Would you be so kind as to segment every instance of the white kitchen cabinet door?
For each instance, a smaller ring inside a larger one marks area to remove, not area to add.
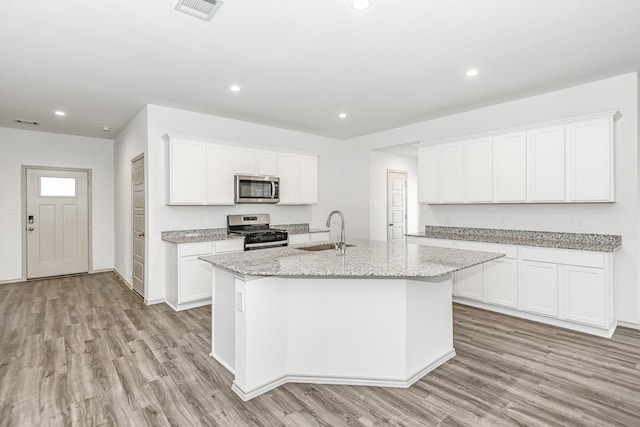
[[[465,180],[465,201],[470,202],[489,202],[493,201],[493,145],[491,137],[487,137],[464,142],[464,150],[465,168],[464,172]]]
[[[277,176],[278,174],[277,152],[269,151],[257,151],[257,174],[260,175],[273,176]]]
[[[206,144],[206,203],[217,205],[234,205],[234,183],[235,161],[235,155],[233,147],[229,146],[212,144]]]
[[[318,158],[314,156],[305,156],[301,155],[299,159],[299,168],[300,172],[299,187],[299,204],[314,204],[318,202]]]
[[[501,258],[484,264],[485,298],[486,302],[492,304],[513,308],[517,308],[518,284],[518,264],[517,259]]]
[[[526,136],[525,132],[519,132],[517,133],[500,135],[493,137],[494,182],[494,198],[496,202],[525,202],[527,197],[526,178]]]
[[[528,200],[536,202],[555,201],[565,201],[565,130],[564,125],[540,129],[535,129],[527,132],[527,170],[528,174],[527,185]]]
[[[606,322],[607,316],[606,309],[607,305],[606,278],[604,269],[564,265],[560,266],[561,272],[563,297],[562,312],[562,318],[568,320],[596,326],[606,327]]]
[[[439,169],[438,165],[439,161],[438,156],[438,147],[430,147],[418,149],[419,186],[419,203],[439,203]]]
[[[460,203],[464,202],[464,149],[462,143],[441,145],[438,149],[439,154],[440,203]]]
[[[568,150],[569,196],[571,201],[613,201],[614,197],[613,188],[613,117],[602,118],[567,124]]]
[[[454,286],[454,296],[462,297],[479,301],[483,301],[484,297],[483,265],[478,265],[476,266],[470,267],[455,273]]]
[[[519,289],[518,287],[520,309],[526,311],[542,315],[558,317],[558,278],[557,265],[555,264],[534,261],[522,260],[519,266]]]
[[[258,155],[257,150],[245,148],[235,148],[235,174],[252,175],[257,175]]]
[[[236,163],[235,174],[254,175],[277,176],[278,172],[277,167],[277,152],[258,150],[247,148],[235,148],[235,155]]]
[[[182,304],[195,301],[211,298],[212,294],[212,265],[197,258],[200,256],[210,255],[212,254],[201,254],[201,255],[182,257],[180,259],[180,270],[179,303]]]
[[[196,205],[205,203],[205,144],[201,142],[177,139],[172,138],[169,143],[170,145],[170,167],[169,204],[181,205]]]
[[[280,179],[279,193],[280,199],[279,205],[294,205],[299,204],[300,192],[300,159],[299,155],[284,153],[278,153],[278,175]]]

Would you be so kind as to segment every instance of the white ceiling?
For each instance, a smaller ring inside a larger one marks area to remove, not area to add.
[[[36,130],[113,138],[146,103],[168,106],[344,139],[517,98],[640,70],[640,0],[372,0],[369,10],[358,12],[350,8],[350,0],[227,0],[210,23],[173,10],[176,0],[2,0],[0,7],[0,126],[32,128],[14,123],[15,118],[41,121]],[[475,79],[466,78],[465,71],[476,66],[481,72]],[[228,91],[232,82],[243,86],[239,93]],[[62,119],[53,115],[54,110],[63,109],[68,115]],[[105,124],[113,129],[107,134],[100,129]],[[337,117],[342,111],[349,115],[345,120]]]

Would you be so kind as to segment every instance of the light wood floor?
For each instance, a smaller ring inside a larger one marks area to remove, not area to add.
[[[210,357],[210,307],[176,313],[164,304],[147,307],[110,273],[0,285],[0,426],[64,425],[111,425],[115,426],[174,425],[178,426],[307,425],[449,425],[487,426],[508,425],[611,425],[640,426],[640,331],[620,328],[611,341],[458,305],[454,309],[456,357],[408,389],[288,384],[244,404],[230,389],[232,376]]]

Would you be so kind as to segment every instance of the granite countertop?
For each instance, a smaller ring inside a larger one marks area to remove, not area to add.
[[[227,235],[227,228],[216,228],[212,229],[179,230],[173,231],[165,231],[161,232],[161,240],[176,244],[189,243],[194,243],[215,241],[231,239],[244,239],[244,236],[234,235]]]
[[[612,252],[620,248],[622,244],[622,236],[616,235],[535,231],[500,229],[433,226],[425,226],[425,233],[406,234],[408,236],[471,241],[529,246],[604,252]]]
[[[415,277],[434,277],[441,276],[504,256],[504,254],[443,248],[409,244],[398,242],[392,243],[363,240],[356,240],[348,242],[356,246],[346,248],[345,256],[336,255],[335,250],[329,250],[313,252],[291,247],[286,247],[200,257],[204,261],[238,274],[250,276],[327,277],[396,278]]]

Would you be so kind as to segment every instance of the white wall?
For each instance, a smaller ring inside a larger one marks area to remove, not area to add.
[[[234,213],[269,213],[273,224],[284,223],[309,223],[313,226],[323,226],[327,215],[333,209],[342,209],[343,189],[341,184],[343,165],[340,153],[343,142],[327,138],[246,122],[181,110],[149,105],[147,109],[147,122],[148,138],[146,154],[147,192],[147,250],[145,283],[146,287],[146,299],[151,302],[164,299],[167,273],[166,267],[169,243],[161,241],[160,231],[182,229],[226,227],[226,215]],[[319,155],[319,204],[311,206],[280,206],[258,205],[226,206],[167,206],[168,182],[168,145],[161,137],[168,133],[188,135],[242,144],[247,144],[288,151],[306,152]],[[116,197],[119,218],[130,214],[130,205],[125,202],[129,189],[126,195]],[[128,170],[130,159],[126,156],[117,159],[119,170]],[[129,249],[117,256],[125,256],[125,265],[131,265]],[[137,124],[133,122],[124,132],[138,133],[129,128]]]
[[[81,168],[92,170],[92,242],[92,270],[112,269],[114,249],[113,242],[114,229],[113,186],[113,141],[109,140],[6,128],[0,128],[0,237],[0,281],[23,280],[22,263],[22,213],[21,165],[35,166]]]
[[[638,145],[638,74],[633,73],[592,83],[411,125],[349,140],[347,144],[355,144],[363,150],[379,148],[387,145],[413,141],[428,142],[514,127],[612,110],[619,110],[623,116],[615,123],[616,204],[474,205],[425,205],[421,207],[420,229],[426,224],[459,226],[618,234],[623,235],[623,248],[615,254],[615,263],[617,312],[619,320],[640,325],[640,299],[638,285],[639,257],[638,244],[638,164],[639,160]],[[351,215],[368,215],[369,204],[358,207]],[[574,227],[576,219],[580,219],[585,227],[579,230]],[[499,224],[504,217],[504,225]]]
[[[115,262],[115,269],[131,286],[133,282],[132,239],[132,227],[131,160],[141,154],[145,153],[148,141],[147,126],[147,111],[146,106],[134,117],[123,131],[117,137],[114,144],[114,177],[115,193],[114,197],[115,215],[115,234],[114,238]],[[145,193],[145,198],[149,197]]]
[[[381,152],[373,150],[369,152],[369,199],[370,217],[369,223],[370,229],[368,237],[372,240],[386,241],[388,225],[387,214],[387,170],[407,171],[407,233],[418,232],[419,208],[417,182],[417,158]]]

